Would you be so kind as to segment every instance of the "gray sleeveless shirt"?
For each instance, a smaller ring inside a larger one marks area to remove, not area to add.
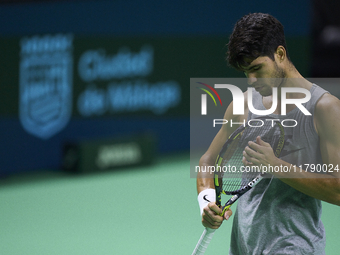
[[[264,179],[255,187],[239,199],[233,222],[232,235],[231,240],[230,255],[241,255],[290,254],[298,255],[303,254],[314,255],[321,255],[325,254],[325,233],[323,225],[321,221],[321,201],[306,195],[289,186],[277,178],[273,177]],[[306,109],[313,115],[311,116],[305,116],[297,107],[285,115],[280,115],[272,114],[268,116],[278,119],[295,119],[299,124],[295,127],[289,127],[285,128],[285,145],[280,157],[281,159],[294,165],[302,165],[305,170],[304,164],[322,164],[322,160],[319,145],[319,138],[315,130],[313,120],[314,109],[317,102],[326,91],[318,86],[314,84],[310,90],[311,94],[311,98],[309,102],[303,104]],[[261,110],[265,110],[262,101],[262,96],[253,89],[253,104],[255,109]],[[248,119],[255,119],[259,116],[249,112]]]

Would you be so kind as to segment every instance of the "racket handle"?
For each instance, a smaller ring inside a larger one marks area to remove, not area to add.
[[[202,234],[192,254],[193,255],[203,255],[209,244],[215,232],[215,229],[207,228],[206,227]]]

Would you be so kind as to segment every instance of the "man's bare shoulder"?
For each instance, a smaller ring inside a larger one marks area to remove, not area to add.
[[[334,127],[339,127],[340,125],[340,100],[336,97],[328,93],[325,93],[318,101],[315,107],[314,114],[314,118],[317,131],[325,131],[329,130],[329,131]]]
[[[315,108],[315,115],[324,115],[324,114],[328,115],[336,113],[336,114],[340,114],[340,100],[336,97],[328,93],[325,93],[318,101]]]

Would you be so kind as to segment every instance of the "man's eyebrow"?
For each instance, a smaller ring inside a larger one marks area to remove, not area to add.
[[[242,67],[242,70],[245,71],[249,71],[254,68],[262,65],[262,63],[258,63],[260,64],[249,65],[248,67]]]

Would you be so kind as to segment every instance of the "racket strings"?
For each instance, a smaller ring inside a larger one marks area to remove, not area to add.
[[[254,178],[260,173],[260,169],[255,167],[245,167],[242,162],[243,156],[243,152],[249,141],[256,142],[256,138],[260,136],[262,140],[270,144],[274,151],[278,143],[281,131],[278,125],[274,122],[270,122],[265,124],[259,121],[252,121],[252,127],[248,127],[243,130],[233,141],[220,156],[223,158],[220,165],[220,170],[221,172],[219,181],[222,186],[222,190],[227,193],[236,192],[244,187]]]

